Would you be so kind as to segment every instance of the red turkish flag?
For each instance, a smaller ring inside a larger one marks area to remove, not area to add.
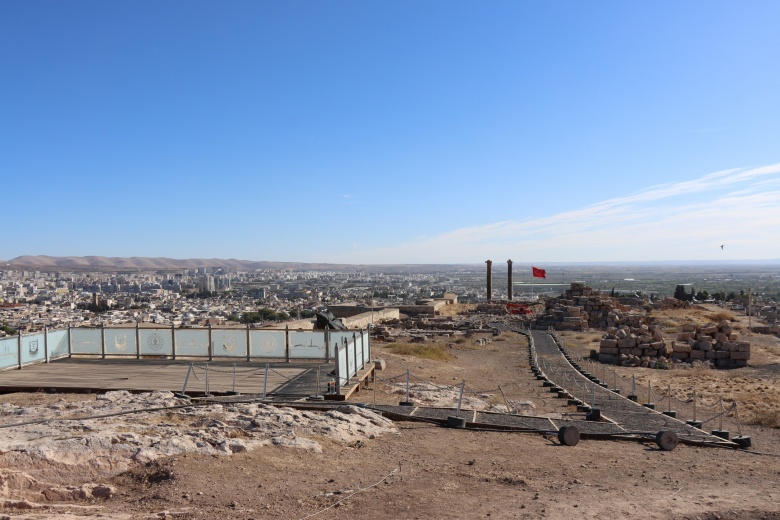
[[[546,278],[546,270],[542,269],[539,269],[535,267],[532,267],[533,277]]]

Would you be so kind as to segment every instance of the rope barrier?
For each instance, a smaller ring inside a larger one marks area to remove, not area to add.
[[[375,487],[383,482],[400,470],[400,464],[398,468],[395,469],[389,473],[384,477],[377,482],[368,486],[359,489],[353,492],[329,506],[322,509],[316,512],[301,518],[301,520],[305,520],[311,518],[324,512],[335,507],[346,500],[357,494],[367,490],[371,488]]]
[[[728,414],[733,410],[736,409],[736,403],[733,403],[732,406],[708,419],[702,421],[702,425],[703,425],[713,420]]]

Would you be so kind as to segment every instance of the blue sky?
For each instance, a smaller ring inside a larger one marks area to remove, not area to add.
[[[456,263],[511,258],[518,262],[779,259],[780,251],[780,2],[659,1],[371,2],[252,1],[202,2],[54,1],[4,2],[0,7],[0,171],[3,190],[2,260],[25,254],[229,258],[286,261],[361,263]]]

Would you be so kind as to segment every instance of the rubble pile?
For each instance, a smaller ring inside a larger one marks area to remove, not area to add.
[[[719,368],[738,368],[745,367],[750,357],[750,343],[746,341],[740,341],[737,333],[732,328],[729,320],[723,320],[717,324],[698,326],[691,324],[685,324],[672,345],[671,359],[680,362],[691,362],[698,360]]]
[[[686,324],[670,347],[665,344],[659,325],[648,325],[644,324],[637,328],[624,326],[609,329],[606,335],[601,339],[598,360],[603,363],[655,368],[660,365],[666,366],[670,363],[690,363],[699,362],[705,365],[718,368],[736,368],[745,367],[750,357],[750,342],[740,340],[726,319],[717,324],[704,325]]]
[[[687,301],[679,300],[675,298],[670,297],[666,297],[661,300],[658,304],[656,304],[658,308],[662,310],[675,309],[687,309],[691,307],[691,302]]]
[[[437,337],[446,337],[469,336],[475,333],[488,331],[481,321],[477,321],[447,317],[419,317],[409,318],[391,323],[379,324],[371,328],[372,337],[385,342],[403,341],[422,342]]]
[[[622,325],[618,327],[610,327],[600,342],[600,349],[598,357],[600,362],[610,364],[619,364],[623,366],[637,366],[654,368],[657,363],[667,363],[667,348],[660,330],[660,326],[656,325],[641,324],[637,326]]]
[[[639,326],[643,319],[643,315],[629,312],[628,308],[618,303],[616,299],[602,294],[600,290],[593,289],[580,282],[574,282],[562,297],[548,300],[545,313],[537,317],[534,326],[538,328],[545,328],[552,327],[556,330],[586,330],[590,328],[604,329],[624,325],[635,327]]]

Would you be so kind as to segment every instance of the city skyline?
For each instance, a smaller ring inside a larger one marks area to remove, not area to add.
[[[6,261],[22,255],[196,258],[238,258],[260,261],[354,264],[460,264],[512,258],[519,263],[670,261],[755,261],[780,259],[780,243],[775,238],[780,220],[780,37],[774,26],[780,5],[771,1],[629,4],[608,1],[585,7],[575,3],[496,2],[487,8],[464,2],[369,4],[345,1],[326,3],[237,2],[218,6],[205,2],[45,2],[5,4],[0,22],[0,44],[4,49],[0,169],[4,183],[4,238],[0,258]]]

